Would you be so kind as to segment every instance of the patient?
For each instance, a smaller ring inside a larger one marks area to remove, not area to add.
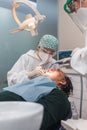
[[[23,100],[23,99],[27,101],[36,101],[41,97],[48,94],[49,92],[55,88],[57,88],[61,89],[66,92],[67,95],[69,95],[70,91],[73,90],[72,86],[68,83],[67,82],[67,78],[68,78],[64,72],[63,73],[60,69],[56,70],[58,69],[51,69],[47,71],[45,70],[46,71],[41,71],[41,76],[38,77],[30,80],[21,84],[19,84],[3,88],[3,90],[0,94],[0,101],[4,101],[5,100],[10,101]]]
[[[28,85],[25,83],[24,86],[22,86],[23,84],[20,85],[15,85],[10,87],[7,87],[0,93],[0,101],[30,101],[32,98],[33,95],[36,97],[32,100],[35,101],[36,103],[42,104],[44,108],[44,115],[43,115],[43,121],[42,121],[41,129],[40,130],[56,130],[57,128],[60,127],[60,121],[65,119],[70,111],[70,103],[69,103],[68,97],[70,93],[70,91],[73,91],[73,87],[70,79],[61,70],[50,69],[49,71],[41,73],[42,76],[32,79],[31,80],[27,82],[28,83]],[[29,90],[26,88],[26,84],[27,86],[30,85],[31,86],[31,88],[29,88]],[[45,94],[44,94],[44,91],[46,88],[48,88],[47,90],[47,94],[45,90]],[[19,94],[17,93],[17,87]],[[19,89],[19,88],[22,88],[22,89]],[[30,92],[29,94],[27,92]],[[27,96],[24,96],[24,95],[27,95]],[[31,88],[33,88],[32,90]],[[21,90],[20,92],[19,90]],[[24,90],[26,91],[24,92]],[[38,91],[40,92],[38,93]],[[37,92],[38,94],[36,94]],[[30,100],[29,99],[30,98]]]

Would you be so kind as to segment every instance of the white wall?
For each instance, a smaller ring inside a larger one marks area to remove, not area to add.
[[[39,29],[38,27],[39,35],[50,34],[55,36],[56,38],[57,36],[57,28],[58,18],[57,20],[58,14],[58,4],[57,0],[37,0],[37,6],[41,14],[44,14],[46,17],[46,19],[42,25],[41,23],[40,30]]]
[[[71,19],[69,15],[64,11],[63,7],[66,1],[67,0],[58,0],[59,4],[59,10],[58,25],[58,35],[60,43],[60,50],[75,49],[73,48],[79,47],[83,47],[85,43],[84,35],[82,33],[79,29],[74,23]]]

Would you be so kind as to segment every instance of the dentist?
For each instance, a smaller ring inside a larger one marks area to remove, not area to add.
[[[70,60],[71,67],[78,72],[83,75],[86,75],[87,77],[87,0],[67,0],[67,1],[64,6],[64,9],[69,15],[79,28],[84,34],[85,32],[85,46],[82,48],[75,48],[72,53],[71,56],[71,58],[67,60]],[[68,59],[64,59],[64,62],[68,61],[66,60]]]
[[[52,35],[47,34],[43,36],[40,40],[38,45],[37,50],[30,50],[26,53],[22,55],[14,65],[11,70],[8,71],[7,76],[8,85],[10,86],[16,84],[21,83],[30,79],[39,75],[42,68],[43,69],[48,69],[51,65],[51,64],[55,63],[55,59],[53,59],[53,56],[55,56],[57,52],[58,48],[58,43],[59,45],[58,39]],[[52,68],[59,68],[59,65],[53,65]]]

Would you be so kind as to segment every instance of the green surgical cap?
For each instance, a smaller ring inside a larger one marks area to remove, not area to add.
[[[67,6],[73,1],[75,0],[67,0],[67,1],[64,5],[64,9],[69,15],[69,13],[73,13],[73,10]]]
[[[55,51],[59,50],[58,49],[58,44],[59,42],[57,38],[52,35],[44,35],[40,40],[38,46],[41,47],[42,47],[54,50]]]

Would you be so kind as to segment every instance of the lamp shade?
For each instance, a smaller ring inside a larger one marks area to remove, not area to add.
[[[39,104],[35,103],[25,102],[0,102],[0,130],[38,130],[40,129],[41,121],[42,123],[43,111],[43,106]]]

